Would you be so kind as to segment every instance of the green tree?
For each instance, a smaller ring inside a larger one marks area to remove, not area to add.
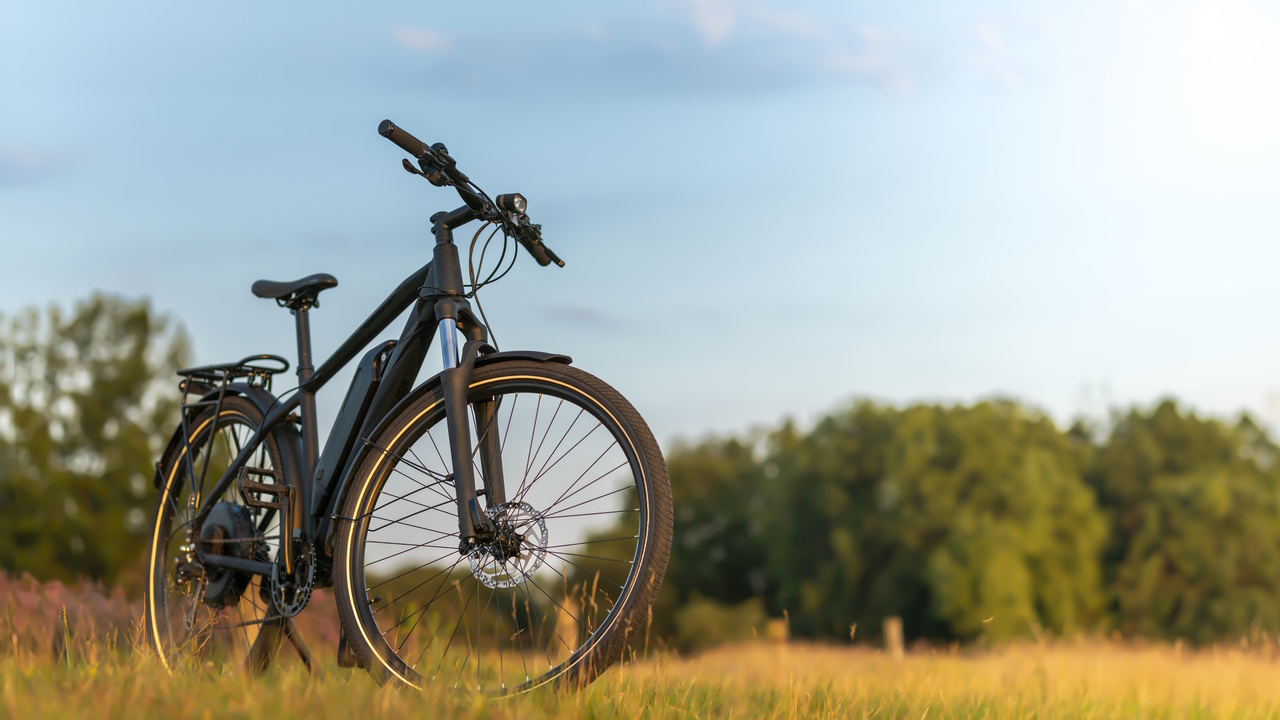
[[[762,493],[763,469],[750,444],[739,439],[710,439],[694,445],[680,445],[666,455],[675,509],[672,552],[661,592],[653,608],[654,620],[651,630],[656,637],[692,637],[697,621],[680,630],[679,612],[696,600],[700,609],[712,614],[716,605],[736,605],[754,597],[758,601],[767,591],[763,530],[766,498]],[[590,575],[596,572],[618,584],[626,580],[618,564],[580,559],[575,577],[590,583]],[[589,546],[582,554],[628,560],[618,554],[625,549],[617,543],[600,542]],[[605,529],[594,534],[594,540],[622,535],[619,529]],[[635,507],[637,502],[634,490],[628,492],[620,507]],[[699,643],[681,642],[685,648]]]
[[[1173,401],[1164,401],[1148,413],[1134,409],[1118,420],[1089,477],[1113,527],[1106,555],[1109,582],[1113,591],[1112,608],[1121,631],[1151,637],[1180,637],[1202,642],[1239,637],[1253,631],[1280,631],[1280,473],[1278,448],[1247,415],[1233,425],[1181,412]]]
[[[824,420],[804,438],[787,428],[776,435],[773,461],[780,470],[770,543],[771,577],[779,583],[775,603],[789,610],[798,633],[845,637],[851,622],[875,630],[886,615],[901,615],[908,633],[916,636],[1002,639],[1041,627],[1063,632],[1096,624],[1102,604],[1099,561],[1106,530],[1091,491],[1081,479],[1082,450],[1045,418],[1010,402],[986,402],[970,407],[918,406],[899,411],[864,402]]]
[[[673,551],[666,578],[670,586],[658,603],[659,628],[666,630],[664,609],[676,605],[682,606],[695,596],[718,603],[734,605],[767,592],[765,539],[763,535],[767,500],[762,491],[765,480],[763,467],[750,443],[737,439],[713,440],[678,448],[672,453],[668,467],[675,509]]]
[[[0,318],[0,522],[7,531],[0,534],[0,567],[11,572],[28,571],[40,579],[88,577],[114,583],[143,550],[155,500],[150,490],[155,461],[178,414],[173,372],[186,360],[188,343],[182,329],[154,312],[147,303],[97,293],[67,313],[55,306],[44,312],[32,308],[12,318]]]

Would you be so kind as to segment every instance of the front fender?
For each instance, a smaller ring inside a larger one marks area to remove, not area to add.
[[[302,468],[302,443],[301,436],[296,426],[291,422],[286,421],[277,424],[269,434],[275,439],[281,454],[282,467],[280,469],[289,483],[300,482],[303,477]],[[269,392],[261,388],[243,383],[231,383],[225,389],[226,395],[237,395],[247,398],[265,417],[273,407],[279,404],[278,399]],[[178,451],[184,443],[182,424],[180,422],[168,442],[160,460],[156,463],[153,484],[158,491],[162,486],[161,468],[165,467],[171,459],[176,457]],[[199,401],[217,401],[220,390],[214,389],[204,394]],[[192,415],[198,414],[193,410]]]

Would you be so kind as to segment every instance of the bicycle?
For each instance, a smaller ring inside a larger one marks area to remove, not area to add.
[[[298,388],[277,398],[271,380],[289,368],[288,360],[271,354],[181,370],[182,417],[155,469],[159,494],[149,555],[145,623],[149,643],[170,670],[197,664],[264,672],[287,639],[309,668],[314,661],[293,620],[317,588],[333,586],[342,627],[338,665],[366,667],[379,681],[422,687],[434,685],[496,695],[516,694],[546,685],[575,687],[587,684],[620,658],[658,593],[671,549],[672,498],[664,460],[650,430],[626,398],[558,353],[496,350],[476,292],[509,272],[521,247],[542,266],[565,264],[545,245],[518,192],[491,198],[461,172],[443,144],[426,145],[386,120],[378,131],[417,161],[401,160],[406,171],[458,192],[464,205],[432,216],[433,259],[404,280],[319,368],[312,366],[309,315],[321,292],[338,284],[333,275],[317,274],[291,282],[257,281],[251,291],[289,309],[296,320]],[[376,344],[362,356],[323,450],[318,443],[315,394],[412,304],[413,310],[399,338]],[[435,336],[439,337],[445,370],[415,387],[413,383]],[[473,220],[482,222],[471,242],[466,283],[452,232]],[[473,262],[482,232],[493,227],[478,256],[481,276],[489,243],[502,232],[502,254],[489,274],[480,278]]]

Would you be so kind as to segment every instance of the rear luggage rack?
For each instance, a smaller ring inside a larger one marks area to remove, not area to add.
[[[217,389],[223,389],[228,382],[246,378],[249,385],[270,389],[272,376],[288,370],[290,365],[286,359],[277,355],[261,354],[246,357],[235,363],[214,364],[178,370],[177,374],[186,378],[179,384],[185,395],[188,390],[195,392],[199,387],[203,387],[202,395]]]
[[[192,441],[190,424],[205,407],[214,407],[213,426],[209,432],[216,432],[229,385],[236,381],[270,392],[273,376],[289,369],[290,365],[286,359],[277,355],[263,354],[246,357],[235,363],[214,364],[182,369],[176,373],[184,378],[178,383],[182,394],[181,426],[185,448],[185,463],[189,479],[197,480],[202,488],[208,468],[209,456],[204,457],[198,472],[192,456]],[[284,502],[265,500],[249,493],[271,495],[287,495],[287,488],[283,486],[283,479],[274,472],[255,468],[241,468],[240,491],[248,505],[280,509]],[[275,484],[264,484],[244,477],[246,471],[261,476],[273,477]]]

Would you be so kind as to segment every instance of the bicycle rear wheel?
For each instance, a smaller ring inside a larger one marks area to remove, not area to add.
[[[470,385],[472,456],[481,507],[499,530],[498,537],[464,552],[459,547],[456,499],[442,394],[437,387],[409,405],[378,434],[354,475],[340,513],[335,563],[339,612],[354,650],[377,677],[419,687],[434,685],[496,695],[520,693],[547,684],[578,686],[590,682],[620,657],[632,633],[645,622],[665,571],[671,543],[671,494],[664,461],[649,429],[628,401],[607,385],[581,370],[554,363],[509,361],[476,369]],[[506,502],[491,503],[490,477],[500,465],[504,479]],[[501,458],[488,457],[478,441],[486,437],[497,438]]]
[[[264,561],[274,560],[278,548],[279,515],[275,510],[249,506],[234,484],[219,499],[198,533],[191,526],[195,510],[264,419],[254,404],[239,396],[225,397],[214,424],[215,407],[207,407],[188,422],[191,456],[188,463],[188,444],[182,443],[160,460],[161,486],[148,556],[148,583],[145,601],[144,631],[148,642],[170,670],[199,665],[221,670],[244,669],[260,673],[273,661],[284,636],[282,620],[272,608],[269,578],[202,565],[190,550],[197,545],[206,553]],[[280,452],[274,438],[266,439],[247,464],[270,471],[281,467]]]

